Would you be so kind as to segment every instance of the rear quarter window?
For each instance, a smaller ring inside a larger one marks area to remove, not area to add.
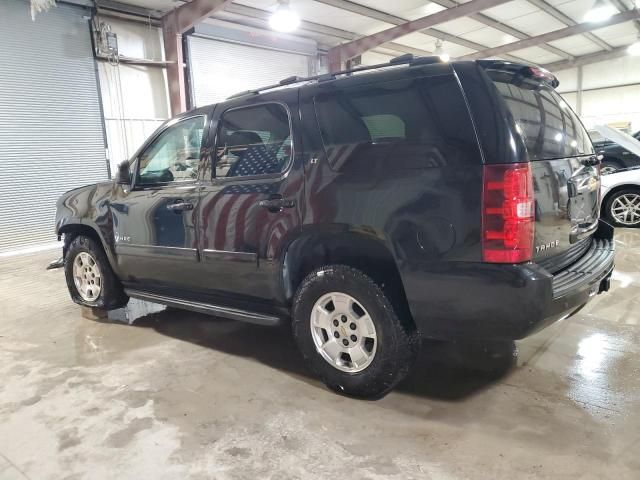
[[[437,76],[406,80],[375,83],[343,90],[319,94],[314,99],[317,118],[329,163],[335,170],[380,168],[384,171],[436,167],[450,164],[471,163],[480,164],[479,152],[474,130],[464,98],[454,76]]]

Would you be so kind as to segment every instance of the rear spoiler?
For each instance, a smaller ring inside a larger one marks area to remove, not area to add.
[[[501,71],[516,74],[525,78],[531,78],[543,81],[550,85],[551,87],[556,88],[559,86],[559,81],[552,73],[545,69],[538,66],[521,64],[499,60],[478,60],[477,63],[483,68],[487,70]]]

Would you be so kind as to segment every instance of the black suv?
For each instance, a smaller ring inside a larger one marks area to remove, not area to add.
[[[613,229],[599,220],[599,166],[590,139],[576,115],[554,90],[558,83],[548,72],[534,67],[496,61],[442,63],[439,59],[402,57],[389,64],[304,79],[288,78],[278,85],[239,94],[219,104],[195,109],[165,123],[118,172],[116,180],[69,191],[58,202],[56,233],[64,238],[65,276],[74,302],[109,309],[121,307],[132,297],[269,326],[288,320],[304,359],[329,387],[340,392],[363,397],[380,396],[397,384],[408,371],[423,336],[440,339],[520,339],[581,309],[592,296],[607,290],[614,263]]]
[[[601,174],[606,174],[613,173],[619,170],[636,167],[640,166],[640,157],[631,152],[615,142],[607,139],[602,139],[592,142],[597,153],[602,156]],[[631,136],[640,141],[640,130]]]

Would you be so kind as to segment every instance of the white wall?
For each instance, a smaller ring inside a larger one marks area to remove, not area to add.
[[[583,66],[583,81],[582,106],[580,116],[588,129],[592,128],[595,124],[621,122],[631,122],[631,131],[640,130],[640,58],[627,56],[621,58]],[[558,90],[577,112],[577,67],[566,70],[554,72],[561,82]]]
[[[144,141],[170,114],[166,74],[163,68],[122,64],[114,65],[100,61],[98,65],[101,91],[112,175],[118,163],[130,157]],[[156,60],[162,60],[164,56],[161,30],[156,27],[103,16],[103,20],[110,24],[112,31],[117,34],[119,53],[124,56]]]

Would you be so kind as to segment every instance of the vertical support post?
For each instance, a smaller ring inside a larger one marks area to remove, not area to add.
[[[192,0],[166,14],[162,19],[162,29],[166,61],[170,62],[167,67],[167,74],[171,111],[174,116],[187,110],[185,80],[184,58],[182,40],[182,35],[195,25],[217,11],[225,8],[233,0]]]
[[[343,61],[340,47],[336,47],[329,50],[328,53],[329,72],[334,73],[342,70],[342,65]]]
[[[580,118],[582,115],[582,105],[583,83],[583,67],[578,65],[577,70],[577,81],[576,104],[576,112]]]
[[[166,61],[171,62],[167,66],[167,77],[171,111],[173,116],[186,111],[185,80],[184,73],[184,64],[182,44],[182,36],[179,32],[176,25],[177,17],[173,12],[163,18],[162,23],[162,29]]]

